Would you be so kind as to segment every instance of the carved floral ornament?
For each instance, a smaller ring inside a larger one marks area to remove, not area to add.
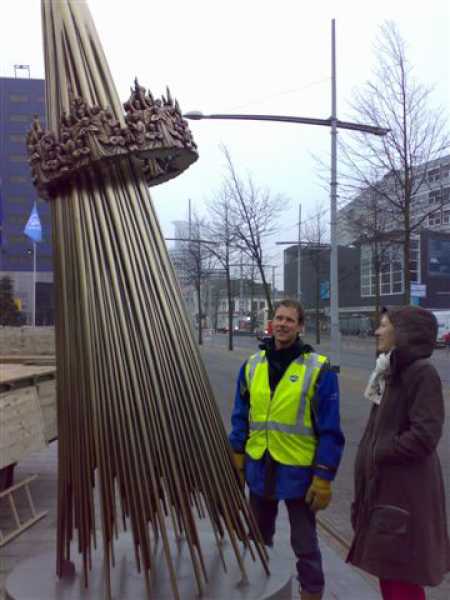
[[[37,116],[27,137],[27,146],[33,181],[41,197],[50,199],[76,174],[95,163],[128,155],[139,161],[147,186],[156,185],[178,175],[198,158],[197,148],[187,124],[183,118],[177,101],[172,99],[169,88],[165,97],[154,99],[151,92],[139,85],[136,78],[129,100],[124,104],[126,127],[122,126],[109,109],[96,106],[89,106],[82,97],[72,97],[70,113],[62,116],[57,134],[42,127]]]

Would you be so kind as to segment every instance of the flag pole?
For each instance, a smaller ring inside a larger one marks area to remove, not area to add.
[[[32,327],[35,328],[36,324],[36,242],[33,241],[33,267],[32,302]]]
[[[32,288],[32,311],[31,320],[33,329],[36,325],[36,273],[37,251],[37,242],[42,241],[42,229],[36,204],[35,202],[29,218],[25,227],[24,233],[33,243],[33,265]]]

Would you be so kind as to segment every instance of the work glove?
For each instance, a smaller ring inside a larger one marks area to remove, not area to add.
[[[331,482],[316,476],[314,476],[311,484],[306,493],[305,501],[310,507],[312,511],[324,510],[330,503],[332,495],[331,486]]]
[[[242,489],[245,485],[245,454],[243,453],[233,452],[233,462],[237,472]]]

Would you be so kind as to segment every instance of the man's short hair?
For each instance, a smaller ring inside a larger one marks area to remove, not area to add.
[[[291,299],[283,299],[275,303],[274,310],[274,316],[279,307],[283,306],[289,308],[294,308],[297,312],[298,322],[301,326],[304,322],[305,316],[304,310],[301,304],[297,300]]]

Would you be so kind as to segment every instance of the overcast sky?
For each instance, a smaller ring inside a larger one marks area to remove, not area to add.
[[[395,20],[408,46],[408,56],[415,69],[416,78],[422,83],[436,86],[432,97],[436,105],[450,106],[450,3],[446,0],[430,0],[426,3],[395,1],[364,2],[352,0],[306,2],[283,0],[268,3],[264,0],[248,0],[221,2],[213,0],[170,1],[134,0],[89,0],[89,6],[101,38],[121,99],[127,99],[134,76],[156,96],[162,94],[168,84],[184,111],[263,113],[328,118],[331,110],[330,87],[330,45],[331,19],[336,18],[337,51],[338,118],[348,118],[352,93],[369,78],[374,62],[373,45],[379,25],[386,19]],[[173,236],[172,221],[187,216],[188,197],[200,214],[206,202],[220,186],[225,169],[220,144],[227,145],[237,169],[242,174],[251,173],[256,183],[290,199],[292,208],[283,216],[284,226],[277,239],[296,239],[298,206],[301,201],[304,215],[313,214],[317,204],[329,205],[328,193],[320,180],[313,153],[329,161],[330,136],[327,128],[271,123],[220,121],[190,122],[201,157],[185,174],[151,191],[165,236]],[[30,64],[32,77],[44,77],[39,0],[3,0],[0,4],[0,76],[14,76],[13,64]],[[280,260],[282,246],[275,250]]]

